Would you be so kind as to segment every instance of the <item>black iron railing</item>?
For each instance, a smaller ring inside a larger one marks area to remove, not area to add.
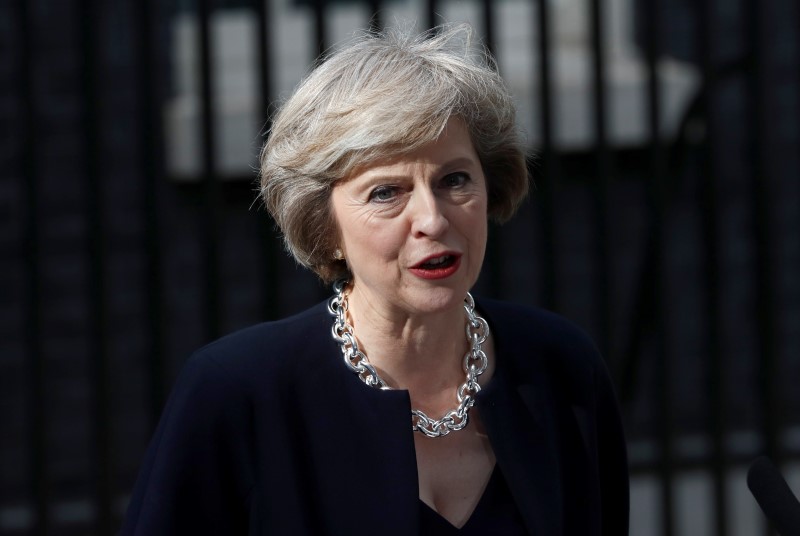
[[[765,2],[743,0],[743,60],[720,59],[719,13],[715,1],[703,0],[693,4],[695,57],[701,83],[673,139],[665,136],[663,71],[668,0],[639,0],[643,58],[646,136],[638,147],[616,148],[610,129],[607,1],[589,0],[587,33],[590,52],[591,146],[583,151],[567,150],[559,143],[552,2],[538,0],[530,5],[538,41],[528,53],[538,89],[535,104],[539,144],[529,164],[536,186],[528,209],[535,213],[526,232],[536,235],[536,251],[515,251],[503,229],[495,227],[480,290],[498,297],[533,302],[558,311],[569,286],[559,268],[558,227],[565,224],[557,207],[566,185],[577,185],[590,195],[591,294],[583,297],[594,319],[593,335],[608,359],[627,418],[646,405],[657,425],[631,429],[632,439],[654,445],[653,455],[632,461],[633,474],[657,475],[659,485],[658,513],[663,536],[677,534],[676,479],[685,468],[704,467],[712,481],[710,502],[716,535],[731,534],[730,470],[750,457],[729,449],[732,389],[751,389],[757,401],[759,451],[779,461],[799,454],[780,441],[784,430],[799,419],[787,413],[787,395],[776,388],[782,372],[778,326],[792,318],[777,303],[783,290],[774,258],[787,231],[775,223],[770,202],[780,187],[771,170],[798,163],[771,160],[767,142],[776,136],[768,109],[771,47]],[[52,352],[44,351],[51,335],[44,314],[50,303],[43,269],[47,213],[41,160],[43,133],[39,41],[52,23],[28,0],[20,0],[6,9],[16,22],[14,93],[18,102],[19,136],[11,174],[23,200],[16,242],[7,248],[23,275],[22,298],[16,303],[24,329],[10,335],[24,349],[16,359],[5,358],[27,419],[17,443],[24,444],[25,478],[0,481],[0,531],[12,534],[114,534],[134,475],[131,460],[120,460],[112,445],[129,422],[119,416],[113,377],[117,359],[111,349],[117,335],[109,304],[117,290],[108,275],[114,239],[107,226],[111,184],[105,171],[104,141],[111,112],[103,106],[107,36],[108,6],[91,0],[74,2],[76,44],[73,53],[82,114],[79,126],[66,122],[82,143],[74,159],[83,167],[76,190],[82,192],[86,294],[79,306],[85,309],[86,382],[74,388],[87,390],[91,470],[82,482],[61,482],[52,464],[55,425],[50,395]],[[176,331],[189,330],[202,342],[215,338],[242,322],[276,318],[328,293],[308,276],[298,275],[283,253],[271,221],[257,205],[246,217],[246,240],[258,253],[254,294],[259,313],[234,314],[224,298],[238,283],[225,272],[232,261],[222,254],[229,214],[248,210],[254,196],[254,173],[237,179],[223,176],[218,163],[219,130],[214,81],[213,1],[196,0],[201,169],[195,181],[175,181],[165,166],[164,108],[168,67],[167,10],[150,0],[127,3],[113,3],[131,12],[131,68],[137,80],[129,144],[135,148],[141,205],[142,308],[139,319],[145,352],[138,364],[142,417],[153,429],[182,356],[170,356]],[[706,416],[708,447],[701,456],[687,460],[675,447],[684,427],[676,410],[676,345],[669,327],[675,320],[669,286],[669,236],[672,211],[687,188],[697,193],[691,202],[698,216],[703,308],[705,392],[696,396]],[[726,371],[733,365],[722,344],[730,334],[723,321],[726,263],[720,250],[721,241],[730,239],[720,224],[726,178],[721,168],[727,131],[744,128],[747,133],[750,225],[754,279],[755,369],[752,385],[733,386]],[[622,167],[642,185],[647,214],[629,318],[618,320],[619,300],[613,288],[613,241],[611,222],[619,217],[608,192],[618,185]],[[193,214],[198,256],[188,269],[200,271],[201,323],[188,329],[175,317],[175,275],[166,268],[174,259],[167,233],[178,214]],[[256,19],[257,113],[265,134],[269,131],[269,103],[275,101],[276,70],[271,25],[279,6],[274,2],[252,2]],[[538,296],[516,296],[506,274],[519,255],[538,257]],[[328,29],[330,4],[323,0],[311,0],[304,5],[310,24],[314,52],[324,52],[331,43]],[[476,28],[492,51],[501,35],[497,2],[481,0]],[[719,89],[733,79],[743,80],[744,124],[734,124]],[[89,502],[88,514],[66,522],[53,508],[69,498]],[[372,29],[384,27],[392,3],[372,0],[364,3]],[[442,21],[439,2],[428,0],[419,18],[430,27]],[[3,417],[3,427],[18,421]],[[570,172],[579,167],[590,174]]]

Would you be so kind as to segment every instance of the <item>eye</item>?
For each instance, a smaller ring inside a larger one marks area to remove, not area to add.
[[[451,189],[463,187],[465,184],[471,180],[468,174],[461,172],[455,172],[447,175],[442,179],[441,183],[442,187]]]
[[[370,192],[369,197],[369,201],[383,202],[383,203],[391,201],[395,197],[397,193],[397,188],[392,186],[378,186]]]

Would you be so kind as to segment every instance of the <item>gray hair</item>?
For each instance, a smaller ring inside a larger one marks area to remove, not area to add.
[[[267,208],[282,231],[287,249],[299,263],[315,271],[326,283],[348,274],[345,261],[333,257],[340,238],[330,205],[331,189],[358,167],[409,152],[439,138],[450,117],[460,117],[466,125],[487,180],[489,217],[501,223],[511,217],[527,193],[528,181],[524,152],[515,120],[515,109],[510,94],[497,71],[495,62],[484,48],[473,46],[471,27],[465,24],[442,26],[417,36],[398,30],[362,35],[329,56],[307,76],[274,117],[269,138],[261,154],[261,193]]]

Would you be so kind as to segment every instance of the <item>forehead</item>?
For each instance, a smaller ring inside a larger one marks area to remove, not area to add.
[[[355,167],[347,176],[346,181],[359,176],[368,175],[387,169],[416,164],[429,164],[443,166],[451,163],[462,165],[481,165],[469,132],[466,125],[462,119],[455,117],[449,119],[439,137],[412,149],[408,150],[399,149],[360,166]]]

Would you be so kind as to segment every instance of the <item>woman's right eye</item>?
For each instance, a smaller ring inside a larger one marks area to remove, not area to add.
[[[382,202],[386,202],[390,201],[395,197],[396,193],[396,188],[389,186],[379,186],[370,192],[369,197],[370,201]]]

